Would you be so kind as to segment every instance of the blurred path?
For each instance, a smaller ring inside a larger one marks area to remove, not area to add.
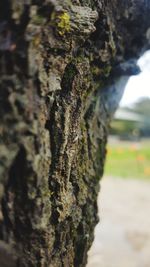
[[[148,181],[121,179],[108,177],[104,177],[101,182],[101,192],[99,196],[98,202],[100,213],[101,223],[97,225],[95,232],[95,241],[89,253],[89,262],[87,267],[150,267],[150,182]]]

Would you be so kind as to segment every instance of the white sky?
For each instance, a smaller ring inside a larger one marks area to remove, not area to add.
[[[138,75],[136,76],[132,76],[129,80],[126,87],[124,95],[120,103],[120,106],[125,106],[130,105],[138,100],[139,98],[144,97],[150,97],[150,50],[146,52],[145,52],[143,56],[138,60],[138,64],[140,67],[142,72]]]

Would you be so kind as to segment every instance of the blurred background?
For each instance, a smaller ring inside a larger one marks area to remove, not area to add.
[[[115,114],[114,119],[111,125],[110,134],[107,150],[107,156],[105,170],[105,174],[101,182],[101,191],[99,195],[98,202],[100,221],[95,230],[95,239],[92,247],[89,253],[89,258],[87,267],[150,267],[150,178],[150,51],[148,51],[137,61],[142,71],[139,75],[131,77],[127,85],[119,108]]]

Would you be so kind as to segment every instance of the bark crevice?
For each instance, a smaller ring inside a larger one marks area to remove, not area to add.
[[[148,48],[150,43],[150,27],[149,18],[150,4],[145,0],[127,1],[112,1],[98,0],[82,1],[78,0],[52,1],[4,1],[0,2],[0,119],[0,199],[2,203],[0,214],[1,241],[0,246],[0,259],[3,258],[1,251],[6,250],[12,260],[2,259],[4,267],[36,267],[56,267],[85,266],[87,261],[87,252],[94,238],[93,230],[98,221],[96,200],[99,189],[99,181],[103,173],[106,153],[106,146],[110,120],[117,106],[123,92],[118,86],[128,80],[129,75],[138,73],[136,66],[136,59],[144,49]]]

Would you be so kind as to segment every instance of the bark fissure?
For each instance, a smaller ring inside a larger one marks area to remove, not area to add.
[[[143,0],[129,1],[84,0],[46,1],[2,1],[0,3],[0,118],[0,198],[1,202],[0,223],[0,254],[4,267],[39,267],[78,267],[85,266],[87,261],[87,252],[91,245],[94,235],[94,227],[98,221],[97,212],[97,194],[99,190],[99,180],[103,173],[106,151],[106,146],[110,120],[119,102],[122,92],[116,85],[121,81],[122,76],[127,80],[127,76],[140,72],[136,67],[136,60],[142,50],[148,48],[150,41],[150,28],[149,19],[150,3]],[[9,259],[2,257],[9,254]]]

